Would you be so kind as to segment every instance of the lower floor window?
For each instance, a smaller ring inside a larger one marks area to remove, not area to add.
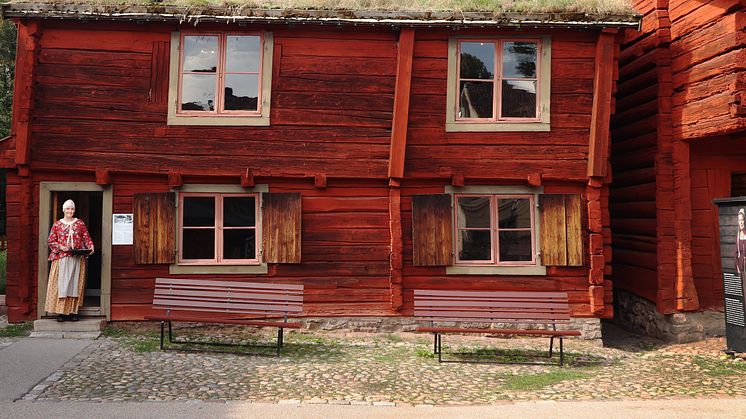
[[[192,193],[182,193],[179,200],[179,230],[180,234],[179,247],[179,263],[188,264],[242,264],[259,263],[257,225],[258,203],[258,195],[254,194]]]
[[[536,265],[534,206],[534,195],[479,195],[465,194],[456,196],[455,215],[456,229],[456,245],[457,263],[479,265]]]

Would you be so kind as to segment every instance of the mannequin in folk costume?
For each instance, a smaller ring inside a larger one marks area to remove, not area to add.
[[[85,224],[82,220],[74,218],[75,206],[73,200],[67,200],[63,205],[64,218],[55,222],[51,229],[48,241],[50,250],[49,260],[52,261],[48,283],[45,308],[47,312],[58,314],[58,321],[78,321],[78,310],[84,300],[86,259],[94,250],[93,243]],[[91,249],[87,255],[79,256],[73,255],[72,249]]]
[[[736,237],[736,244],[735,263],[737,272],[741,277],[744,296],[746,299],[746,211],[742,207],[738,213],[738,231]]]

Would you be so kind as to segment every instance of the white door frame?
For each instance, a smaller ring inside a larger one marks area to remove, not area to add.
[[[111,298],[111,264],[113,193],[111,185],[102,186],[92,182],[41,182],[39,190],[39,229],[38,252],[38,270],[37,318],[41,318],[45,311],[45,306],[49,267],[47,257],[49,253],[48,246],[48,237],[51,226],[50,220],[51,202],[51,193],[57,191],[103,192],[102,203],[102,249],[95,249],[101,253],[101,281],[100,314],[110,320],[111,316],[110,302]]]

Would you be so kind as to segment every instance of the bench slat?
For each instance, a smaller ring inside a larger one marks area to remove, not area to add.
[[[156,278],[156,284],[191,285],[196,285],[203,286],[206,284],[218,286],[222,286],[240,288],[249,288],[275,290],[286,290],[303,291],[303,284],[297,284],[257,283],[242,282],[238,281],[219,281],[211,280],[193,279],[171,278]]]
[[[440,300],[436,301],[430,300],[425,301],[420,301],[418,306],[427,307],[483,307],[487,308],[496,306],[503,307],[507,307],[527,309],[568,309],[567,303],[563,304],[558,302],[554,303],[536,302],[520,302],[493,300],[466,301],[462,300],[455,301],[451,300]]]
[[[567,292],[541,291],[532,292],[528,291],[475,291],[451,290],[424,290],[416,289],[414,292],[415,297],[421,296],[424,297],[430,296],[435,297],[456,297],[460,296],[465,297],[499,297],[524,298],[545,300],[549,298],[567,298]]]
[[[256,294],[267,295],[280,297],[289,296],[302,296],[302,291],[288,290],[278,290],[256,289],[243,287],[242,288],[206,285],[193,285],[189,284],[181,285],[171,284],[167,285],[161,284],[157,284],[155,288],[157,290],[194,290],[199,291],[210,290],[230,292],[241,294],[253,293]]]
[[[216,302],[218,301],[207,302],[192,300],[181,300],[154,298],[153,305],[186,308],[200,307],[205,308],[219,308],[237,310],[247,310],[273,312],[300,312],[303,308],[299,306],[295,306],[276,304],[248,304],[229,302]]]
[[[544,313],[518,312],[504,312],[496,313],[486,312],[446,311],[437,311],[419,310],[415,309],[415,317],[425,317],[436,318],[440,317],[461,318],[494,319],[492,321],[505,320],[534,319],[551,320],[570,319],[569,314],[548,315]]]
[[[528,335],[566,336],[580,336],[582,332],[575,330],[547,330],[539,329],[535,330],[519,329],[483,329],[443,327],[420,327],[416,329],[417,332],[460,333],[471,333],[494,334]]]
[[[175,296],[191,296],[204,298],[209,297],[255,300],[279,301],[298,302],[302,302],[303,298],[302,295],[284,295],[280,296],[273,294],[239,293],[228,291],[198,290],[166,289],[159,288],[155,290],[155,295],[160,296],[164,295]]]

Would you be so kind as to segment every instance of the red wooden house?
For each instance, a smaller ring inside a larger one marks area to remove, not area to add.
[[[594,319],[612,316],[608,195],[609,118],[613,111],[618,49],[624,28],[639,25],[631,8],[616,15],[564,13],[524,14],[407,12],[363,10],[331,11],[184,9],[172,7],[66,5],[45,3],[3,5],[3,13],[20,24],[12,137],[1,143],[0,163],[8,172],[8,230],[9,242],[8,303],[11,322],[40,317],[47,275],[46,233],[63,200],[77,199],[79,216],[93,229],[99,257],[89,265],[89,312],[114,320],[141,319],[149,313],[155,277],[200,277],[304,284],[306,316],[410,316],[414,289],[567,290],[575,316]],[[132,244],[115,229],[134,220]]]
[[[723,294],[718,217],[714,199],[746,195],[746,33],[746,3],[738,0],[638,0],[634,6],[644,15],[640,32],[628,31],[621,54],[616,116],[612,124],[612,163],[614,180],[611,196],[615,284],[619,306],[618,314],[627,322],[656,335],[682,340],[697,339],[710,326],[723,329],[722,315],[711,315],[723,311]]]

